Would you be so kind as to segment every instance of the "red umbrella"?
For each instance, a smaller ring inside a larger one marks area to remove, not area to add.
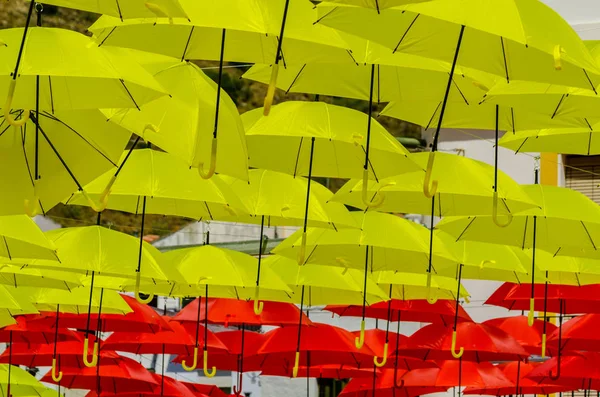
[[[600,353],[592,352],[573,352],[571,355],[563,357],[559,363],[558,357],[551,358],[534,369],[528,374],[528,378],[539,383],[547,383],[570,387],[574,389],[589,390],[593,389],[600,390]]]
[[[415,370],[406,372],[400,379],[400,384],[406,387],[417,386],[422,385],[425,377],[429,382],[433,380],[429,385],[440,387],[458,387],[469,386],[483,388],[514,387],[513,383],[502,373],[502,371],[490,363],[486,362],[479,363],[471,361],[464,361],[460,360],[447,360],[439,363],[440,368]]]
[[[600,335],[596,334],[600,326],[600,314],[588,314],[574,318],[566,322],[562,327],[562,336],[557,329],[549,336],[547,343],[548,347],[551,351],[557,351],[559,344],[559,337],[563,339],[560,344],[562,351],[591,351],[600,352]]]
[[[261,302],[262,308],[257,315],[253,302],[241,300],[218,298],[198,298],[191,302],[173,318],[183,323],[200,325],[200,321],[204,321],[205,326],[209,323],[216,324],[241,326],[242,330],[248,325],[257,326],[268,325],[277,326],[296,325],[300,322],[308,326],[312,322],[293,304],[267,301]],[[238,367],[236,371],[240,374],[237,387],[234,385],[234,394],[238,395],[242,392],[243,366],[243,355],[240,355]],[[245,333],[243,331],[239,336],[244,337]]]
[[[483,324],[464,322],[458,324],[456,332],[450,327],[432,324],[422,328],[409,337],[399,348],[398,353],[402,355],[432,360],[450,360],[457,357],[455,346],[460,346],[460,352],[457,356],[463,361],[509,361],[526,359],[529,355],[514,338],[500,329]],[[458,335],[455,340],[454,335]]]
[[[198,396],[182,383],[172,378],[163,376],[156,374],[151,374],[156,382],[164,385],[163,391],[159,393],[147,393],[143,392],[127,393],[119,393],[118,396],[129,397],[151,397],[155,396],[178,397],[196,397]],[[85,395],[88,397],[95,397],[112,396],[115,394],[104,392],[99,393],[96,391],[91,391]]]
[[[546,309],[549,312],[558,313],[560,310],[560,301],[563,301],[562,314],[600,313],[600,285],[596,284],[594,285],[575,286],[559,285],[548,285],[548,289]],[[506,308],[510,310],[518,310],[522,311],[530,309],[531,284],[520,284],[504,283],[489,297],[485,304],[497,306]],[[535,310],[544,312],[545,284],[536,284],[534,288]]]
[[[365,378],[370,378],[373,373],[373,369],[359,369],[355,367],[342,365],[319,365],[321,366],[301,367],[298,368],[297,376],[300,377],[312,378],[333,379]],[[293,368],[282,366],[272,366],[262,371],[260,375],[267,375],[293,378]]]
[[[118,361],[107,364],[101,362],[97,367],[71,368],[63,368],[63,378],[61,382],[61,386],[74,389],[95,390],[101,393],[117,394],[132,393],[151,393],[155,394],[160,391],[158,383],[149,371],[134,360],[124,357],[120,357]],[[43,382],[56,384],[48,372],[41,380]]]
[[[227,397],[228,395],[221,390],[221,389],[214,385],[210,385],[202,384],[187,382],[178,382],[185,386],[198,396],[198,395],[202,395],[212,397]]]
[[[221,324],[227,327],[230,325],[252,325],[256,326],[265,325],[281,326],[290,325],[297,325],[300,312],[297,306],[287,303],[265,301],[262,312],[258,315],[254,314],[253,301],[219,298],[208,298],[208,308],[205,308],[206,298],[197,298],[185,306],[173,319],[180,322],[186,322],[194,324],[198,322],[198,312],[200,309],[200,321],[207,319],[209,324]],[[307,325],[312,322],[305,316],[303,316],[303,324]],[[207,317],[204,313],[208,313]]]
[[[369,318],[381,319],[386,320],[390,318],[397,318],[401,316],[402,321],[413,322],[420,322],[447,325],[452,324],[455,314],[455,302],[447,300],[440,300],[433,304],[428,303],[427,300],[404,300],[393,299],[386,302],[379,302],[366,307],[365,316]],[[357,317],[362,317],[362,306],[354,305],[345,306],[343,305],[327,305],[324,310],[330,311],[340,316]],[[473,320],[460,305],[459,308],[458,317],[460,322]],[[391,312],[388,317],[388,306],[391,305]]]
[[[390,369],[383,369],[372,379],[360,378],[352,379],[338,396],[343,397],[367,397],[376,393],[377,397],[415,397],[428,394],[440,392],[444,392],[449,388],[432,386],[437,372],[431,372],[427,369],[413,370],[419,372],[421,381],[419,385],[411,386],[402,386],[398,379],[409,372],[402,370],[397,372]]]
[[[321,323],[313,323],[313,325],[301,327],[302,338],[298,341],[298,329],[286,327],[275,329],[265,334],[267,338],[257,353],[263,356],[262,362],[264,367],[276,366],[284,362],[289,366],[294,363],[293,376],[300,365],[308,367],[313,365],[344,364],[357,366],[362,362],[372,359],[375,353],[366,347],[359,351],[356,347],[353,334],[341,328]]]
[[[492,395],[496,396],[513,395],[537,394],[546,395],[572,390],[571,388],[563,386],[559,386],[551,384],[541,384],[526,377],[541,363],[526,363],[518,361],[498,365],[498,367],[509,380],[516,385],[505,387],[486,387],[484,388],[473,386],[465,388],[464,394],[479,395]]]
[[[23,365],[27,367],[40,367],[51,366],[57,356],[61,367],[81,368],[85,367],[81,353],[83,348],[83,342],[80,338],[78,341],[59,342],[55,344],[37,344],[33,345],[19,344],[15,344],[5,350],[0,356],[0,363],[7,363],[11,362],[15,365]],[[109,359],[119,359],[120,357],[117,353],[107,350],[101,352],[100,357],[102,363],[106,364],[113,361],[106,361]],[[92,349],[88,348],[90,355]]]
[[[90,321],[89,330],[98,330],[98,324],[101,324],[102,332],[133,332],[140,333],[145,332],[152,333],[170,329],[167,321],[151,307],[140,303],[133,297],[126,295],[121,295],[133,311],[124,315],[116,314],[101,314],[99,323],[97,313],[90,314]],[[60,323],[61,327],[78,329],[82,330],[87,328],[88,314],[60,313]],[[54,322],[56,313],[52,312],[45,312],[37,317],[36,321],[45,321],[45,324],[50,324]]]
[[[545,356],[545,351],[541,347],[546,330],[551,333],[557,329],[555,325],[546,321],[539,320],[535,320],[533,326],[529,326],[527,316],[512,316],[514,317],[497,318],[482,322],[484,324],[498,328],[502,330],[515,338],[524,349],[531,355],[540,355]]]
[[[60,329],[57,333],[54,326],[48,327],[35,321],[35,316],[15,316],[16,324],[6,326],[0,329],[0,342],[7,343],[12,339],[12,343],[39,344],[45,344],[54,343],[56,340],[61,341],[79,341],[82,339],[74,332],[67,329]]]

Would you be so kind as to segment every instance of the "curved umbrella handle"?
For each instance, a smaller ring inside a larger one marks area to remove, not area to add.
[[[432,275],[431,273],[427,273],[427,280],[426,284],[427,290],[427,294],[426,299],[429,304],[434,304],[438,301],[438,297],[431,297],[431,287]]]
[[[295,354],[295,358],[294,365],[292,373],[292,377],[295,378],[297,377],[299,368],[300,353],[298,350]]]
[[[435,152],[430,152],[428,160],[426,172],[424,180],[423,189],[424,195],[428,198],[433,198],[437,192],[438,185],[438,181],[436,180],[431,181],[435,157]]]
[[[554,66],[555,70],[562,70],[562,62],[561,58],[564,51],[561,46],[557,44],[554,48],[553,52],[554,62]]]
[[[136,300],[140,303],[143,304],[147,304],[151,302],[154,298],[154,294],[149,294],[147,298],[146,299],[142,299],[140,295],[140,291],[141,273],[137,272],[136,278],[135,291],[134,290]]]
[[[377,208],[381,206],[385,200],[385,196],[384,196],[383,192],[379,191],[376,194],[373,200],[374,201],[370,201],[368,197],[368,173],[369,173],[368,169],[363,170],[362,191],[362,200],[364,205],[368,208],[373,209]]]
[[[461,358],[463,355],[464,351],[464,347],[460,347],[459,351],[457,353],[456,351],[456,347],[457,331],[453,331],[452,337],[451,348],[451,352],[453,357],[457,359]]]
[[[16,80],[12,79],[10,83],[6,100],[3,110],[4,112],[4,117],[8,124],[15,127],[21,127],[26,124],[30,117],[30,110],[23,110],[22,118],[18,121],[14,118],[10,111],[12,107],[12,103],[16,86]]]
[[[28,216],[32,218],[39,214],[40,205],[39,204],[39,197],[35,194],[33,200],[25,199],[24,202],[24,210],[27,216]]]
[[[557,365],[557,370],[556,374],[553,374],[552,371],[550,371],[549,376],[550,379],[554,381],[557,381],[560,377],[561,370],[560,363],[560,361]]]
[[[272,66],[272,71],[269,84],[264,102],[264,106],[263,113],[264,116],[268,116],[270,114],[270,110],[273,102],[275,92],[279,69],[279,64],[277,63]]]
[[[259,301],[259,288],[256,288],[255,296],[254,298],[254,302],[253,306],[255,315],[259,315],[262,313],[264,306],[264,302]]]
[[[495,265],[497,262],[494,260],[482,260],[480,263],[479,267],[481,270],[484,269],[485,265],[489,264],[491,265]]]
[[[111,192],[103,192],[100,198],[100,204],[95,203],[84,190],[81,190],[81,193],[88,203],[89,206],[96,212],[101,212],[105,209],[106,209],[108,202],[108,194]]]
[[[204,169],[204,162],[200,162],[198,166],[198,172],[202,179],[210,179],[214,174],[216,169],[217,151],[217,138],[213,138],[212,141],[211,152],[211,156],[209,169],[205,174]]]
[[[357,349],[361,349],[362,348],[364,344],[365,330],[365,320],[362,320],[361,323],[360,333],[358,337],[355,337],[355,345]]]
[[[243,386],[242,388],[243,382],[243,373],[241,372],[240,371],[238,380],[239,390],[238,387],[235,385],[233,385],[233,391],[236,396],[240,396],[242,392]]]
[[[184,370],[190,372],[196,369],[197,365],[198,357],[198,349],[197,345],[194,349],[193,357],[193,361],[191,366],[187,366],[186,361],[187,360],[182,360],[181,364]]]
[[[163,8],[156,4],[151,2],[145,2],[145,4],[146,8],[156,15],[156,17],[160,18],[160,17],[164,18],[168,18],[171,24],[173,23],[173,17],[168,14]]]
[[[297,259],[298,265],[304,265],[304,262],[306,258],[306,253],[307,233],[305,232],[302,233],[300,249],[298,253]]]
[[[386,363],[387,362],[388,350],[388,342],[386,342],[384,346],[384,349],[382,358],[381,362],[379,361],[377,356],[373,357],[374,365],[379,368],[383,367]]]
[[[400,384],[397,383],[397,378],[394,383],[395,383],[396,388],[400,388],[404,387],[405,383],[404,379],[400,379]]]
[[[203,356],[203,371],[205,376],[209,378],[213,378],[216,374],[216,368],[214,365],[209,373],[208,368],[208,351],[204,349]]]
[[[493,221],[497,226],[502,228],[506,227],[510,225],[513,219],[513,215],[510,213],[507,214],[507,222],[505,223],[501,223],[498,218],[498,193],[494,191],[493,196],[493,204],[492,217]]]
[[[542,335],[541,352],[541,357],[544,358],[546,357],[546,345],[547,337],[546,333],[543,333]]]
[[[56,358],[53,358],[52,361],[52,365],[51,376],[53,381],[57,382],[57,383],[61,381],[63,377],[63,375],[62,371],[59,371],[57,372],[58,369],[56,363]]]
[[[530,306],[528,316],[528,324],[530,327],[534,325],[534,314],[535,300],[534,298],[530,298]]]
[[[91,361],[88,361],[89,340],[87,334],[84,340],[83,353],[83,362],[86,367],[90,368],[95,367],[98,363],[98,341],[95,341],[94,344]]]

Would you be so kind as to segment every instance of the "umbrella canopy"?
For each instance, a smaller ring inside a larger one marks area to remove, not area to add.
[[[433,300],[452,300],[456,301],[457,297],[468,298],[470,293],[461,285],[458,291],[457,282],[455,278],[433,275],[410,273],[405,273],[391,270],[383,271],[374,272],[373,276],[376,281],[383,290],[388,290],[391,286],[392,292],[390,295],[392,299],[407,300],[422,300],[427,299],[431,305]],[[456,307],[455,302],[452,306]],[[457,292],[460,292],[458,296]]]
[[[573,389],[592,390],[598,390],[600,387],[600,373],[598,365],[600,358],[600,354],[593,352],[575,352],[562,358],[558,357],[551,358],[537,367],[528,374],[528,378],[541,384],[547,383],[569,387]]]
[[[463,393],[467,395],[487,395],[500,396],[509,395],[538,394],[546,395],[554,393],[565,392],[571,390],[571,388],[552,384],[541,384],[528,378],[528,375],[541,364],[532,362],[527,363],[519,361],[500,364],[497,366],[503,373],[516,386],[494,387],[483,387],[471,386],[466,388]]]
[[[305,102],[291,101],[274,106],[268,118],[264,116],[259,108],[246,113],[242,117],[246,131],[250,166],[283,172],[296,176],[308,176],[312,165],[312,176],[317,177],[350,178],[359,178],[363,176],[366,145],[364,127],[368,121],[368,116],[362,112],[321,102]],[[372,121],[371,126],[369,150],[369,179],[378,179],[411,171],[424,170],[412,161],[407,150],[376,121]]]
[[[524,349],[531,355],[543,355],[541,345],[545,338],[544,334],[551,334],[557,329],[556,325],[546,321],[540,320],[535,320],[532,326],[529,325],[527,316],[511,316],[513,317],[497,318],[485,321],[484,324],[500,329],[515,338]],[[520,395],[525,393],[516,393]],[[537,395],[542,393],[533,393]]]
[[[339,395],[343,397],[366,397],[371,396],[374,392],[377,396],[394,397],[414,397],[434,393],[439,393],[447,391],[448,387],[438,386],[434,386],[435,374],[440,370],[430,369],[419,369],[411,371],[384,369],[377,373],[375,379],[362,378],[352,379]],[[413,372],[420,375],[420,386],[412,386],[402,385],[400,379],[406,374]]]
[[[567,321],[562,327],[562,340],[559,340],[559,330],[554,330],[549,336],[547,341],[548,349],[555,352],[560,348],[561,351],[568,352],[585,351],[600,352],[600,338],[595,333],[596,327],[600,326],[600,314],[586,314]]]
[[[214,118],[206,116],[216,114],[216,101],[220,101],[218,112],[218,128],[219,136],[217,149],[220,155],[216,158],[215,171],[241,179],[248,180],[248,157],[244,128],[237,109],[234,103],[224,90],[219,90],[218,86],[195,64],[188,62],[180,62],[171,58],[152,57],[139,60],[144,67],[152,73],[157,81],[169,91],[170,96],[161,98],[141,106],[140,110],[114,109],[104,112],[114,122],[139,135],[145,140],[177,157],[188,167],[200,167],[200,164],[208,163],[211,155],[211,142],[216,127]]]
[[[181,18],[186,18],[187,15],[181,4],[180,0],[153,0],[151,4],[140,0],[114,2],[111,0],[102,0],[91,3],[85,0],[51,0],[45,3],[49,4],[81,10],[99,14],[104,14],[109,15],[123,19],[130,18],[149,18],[158,17]]]
[[[530,356],[521,346],[518,341],[507,333],[497,328],[488,325],[469,322],[458,323],[455,330],[451,327],[432,324],[421,328],[406,340],[398,349],[398,354],[424,359],[439,360],[452,360],[457,349],[463,352],[460,360],[480,362],[497,360],[501,361],[508,360],[520,360]]]
[[[25,316],[15,316],[16,324],[6,326],[0,329],[0,341],[6,343],[11,342],[21,346],[24,345],[28,349],[28,345],[39,344],[51,344],[60,341],[80,341],[81,338],[73,331],[66,329],[60,329],[57,334],[54,329],[51,329],[36,321],[37,315],[29,315]]]
[[[3,363],[0,367],[0,392],[6,396],[39,396],[46,391],[46,387],[39,382],[36,378],[24,370],[16,366],[11,366]]]
[[[78,338],[77,340],[61,341],[57,343],[26,344],[22,343],[15,343],[0,355],[0,363],[7,363],[12,362],[13,365],[22,365],[30,368],[35,367],[50,367],[56,359],[61,369],[68,368],[85,368],[82,356],[83,346],[82,338]],[[120,359],[120,357],[117,353],[110,351],[100,351],[99,358],[100,365],[111,364]],[[88,348],[88,355],[92,354],[92,348]]]
[[[559,151],[564,154],[587,155],[596,155],[600,153],[600,146],[598,146],[598,133],[600,126],[597,123],[584,127],[533,129],[521,131],[514,133],[505,133],[499,142],[500,145],[516,152],[548,152]]]
[[[492,215],[494,168],[487,164],[461,156],[444,153],[438,153],[435,158],[439,165],[433,169],[433,177],[439,181],[433,210],[434,216]],[[423,185],[425,174],[420,171],[393,176],[378,181],[369,181],[367,185],[368,197],[380,195],[387,197],[378,209],[379,211],[390,212],[428,214],[432,214],[432,199],[423,195]],[[501,170],[498,174],[498,196],[500,200],[499,213],[518,212],[538,206],[517,183]],[[334,195],[334,200],[359,208],[365,208],[361,198],[363,183],[358,180],[350,180]],[[414,162],[425,168],[428,160],[428,153],[415,153],[410,156]]]
[[[70,291],[45,288],[21,287],[18,289],[28,295],[31,302],[39,311],[55,313],[49,315],[56,319],[56,310],[77,315],[85,313],[85,317],[93,311],[101,310],[111,314],[122,315],[131,312],[131,308],[117,292],[98,288],[91,289],[86,287],[79,287]]]
[[[7,264],[5,265],[0,265],[0,284],[8,285],[15,288],[22,287],[47,288],[67,290],[72,290],[83,285],[83,277],[76,274],[60,271],[32,268],[20,265]]]
[[[426,2],[404,5],[379,11],[333,3],[323,3],[319,5],[319,23],[378,42],[394,51],[421,55],[491,73],[508,81],[517,80],[545,82],[592,89],[598,82],[598,71],[592,56],[575,31],[555,12],[545,4],[534,0],[521,1],[509,0],[491,3],[482,3],[475,0],[470,1],[444,0],[440,2]],[[499,17],[502,21],[501,25],[497,23]]]
[[[196,323],[197,319],[198,305],[200,305],[200,321],[204,321],[205,305],[208,301],[208,316],[207,321],[211,324],[220,324],[226,327],[243,325],[262,326],[260,325],[282,326],[297,325],[299,317],[302,314],[302,324],[307,325],[312,323],[305,315],[301,313],[295,305],[288,303],[265,301],[263,311],[258,315],[254,313],[253,304],[251,301],[233,299],[217,298],[197,298],[189,303],[173,317],[173,320],[183,323]]]
[[[101,345],[101,349],[132,353],[137,354],[175,354],[192,355],[195,344],[193,333],[196,327],[186,327],[175,321],[169,321],[169,325],[170,329],[153,333],[113,332]],[[210,331],[207,331],[208,337],[206,343],[208,350],[219,352],[227,352],[226,346],[222,344],[216,335]],[[205,344],[204,338],[199,343]]]
[[[214,385],[203,384],[188,382],[179,382],[185,385],[189,389],[197,394],[205,395],[212,397],[225,397],[227,396],[218,386]]]
[[[354,219],[361,229],[341,229],[337,231],[322,229],[310,228],[307,237],[307,248],[306,263],[363,269],[365,265],[365,250],[369,247],[369,267],[371,271],[386,270],[395,270],[418,273],[424,273],[428,268],[429,238],[428,229],[395,215],[370,211],[365,213],[361,212],[351,212]],[[433,260],[435,267],[441,269],[448,266],[455,266],[458,262],[439,239],[434,237],[436,242],[434,245]],[[296,258],[300,245],[300,238],[301,231],[297,231],[273,250],[274,253],[292,258]],[[391,236],[403,235],[404,239],[398,239]]]
[[[199,397],[199,395],[195,393],[184,384],[170,377],[164,376],[155,373],[151,373],[156,382],[162,385],[162,390],[154,393],[149,392],[147,393],[141,392],[123,393],[119,393],[120,396],[131,397],[151,397],[155,396],[178,397]],[[92,390],[86,394],[86,397],[92,397],[115,396],[109,392],[102,393]]]
[[[90,29],[102,46],[112,46],[132,48],[165,55],[178,59],[227,61],[257,63],[269,63],[274,61],[279,49],[285,56],[286,63],[296,63],[308,61],[337,61],[350,62],[352,58],[346,52],[347,45],[339,36],[335,30],[323,26],[313,25],[316,15],[310,2],[302,1],[291,2],[286,14],[284,8],[284,3],[264,0],[252,5],[239,0],[228,0],[215,3],[198,3],[191,0],[179,0],[183,5],[188,18],[150,18],[121,21],[117,18],[105,16],[99,19]],[[281,33],[283,13],[288,15],[284,23],[285,29],[285,38],[278,49],[278,38]]]
[[[4,241],[0,248],[0,255],[4,260],[17,261],[20,259],[35,259],[58,260],[54,243],[48,239],[32,219],[24,215],[11,215],[9,216],[0,216],[0,235]]]
[[[69,368],[62,368],[63,376],[60,382],[61,386],[73,389],[85,389],[89,390],[96,389],[99,381],[100,394],[103,391],[113,394],[119,394],[131,392],[155,393],[158,388],[158,383],[151,374],[140,364],[133,360],[126,357],[121,357],[111,363],[103,364],[101,361],[99,367]],[[49,373],[43,377],[41,381],[47,383],[56,384]]]
[[[296,303],[305,304],[310,307],[330,303],[349,303],[360,304],[365,300],[370,304],[388,299],[388,295],[380,289],[372,278],[367,277],[366,295],[363,293],[365,274],[358,269],[342,269],[332,266],[323,266],[311,264],[306,266],[298,266],[296,260],[277,255],[271,255],[263,261],[264,266],[274,271],[293,291],[292,299]]]
[[[379,302],[371,305],[366,308],[366,317],[378,319],[386,319],[390,318],[395,319],[400,317],[402,321],[413,322],[420,322],[447,325],[452,324],[456,311],[454,302],[446,300],[440,300],[432,304],[428,303],[425,299],[419,300],[405,300],[393,299],[389,302]],[[342,317],[360,317],[362,314],[362,307],[354,305],[327,305],[324,310],[333,312]],[[458,318],[460,322],[473,320],[459,304],[458,314]]]
[[[297,373],[297,377],[302,378],[334,379],[365,378],[373,376],[373,369],[358,369],[351,366],[337,365],[320,365],[322,366],[299,367]],[[272,367],[261,369],[261,376],[276,376],[292,378],[293,376],[293,371],[291,368],[282,366],[277,367],[271,366]]]
[[[464,386],[483,387],[509,387],[514,385],[497,367],[490,363],[484,362],[479,363],[459,360],[447,360],[440,363],[440,367],[436,369],[428,369],[409,371],[404,374],[401,379],[404,383],[405,387],[422,384],[423,381],[421,377],[427,379],[427,375],[425,371],[432,372],[429,376],[433,375],[435,378],[432,385],[446,387],[460,387]]]
[[[65,202],[68,204],[90,206],[87,197],[109,209],[137,214],[156,214],[185,217],[197,220],[215,220],[231,217],[231,214],[244,214],[248,212],[240,200],[225,182],[217,178],[204,180],[185,163],[178,158],[170,154],[150,149],[139,149],[123,153],[119,162],[122,166],[112,168],[89,184],[85,186],[86,197],[79,193],[73,195]]]

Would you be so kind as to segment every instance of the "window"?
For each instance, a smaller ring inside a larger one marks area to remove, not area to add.
[[[577,191],[585,195],[598,204],[600,204],[600,179],[600,156],[577,156],[571,155],[565,157],[565,177],[566,187]]]

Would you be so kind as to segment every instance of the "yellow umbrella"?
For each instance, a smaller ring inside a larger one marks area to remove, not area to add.
[[[92,292],[87,287],[78,287],[69,291],[46,288],[19,287],[19,289],[28,296],[31,302],[39,311],[50,312],[59,311],[59,312],[80,314],[87,313],[91,310],[96,310],[101,311],[106,314],[119,314],[123,315],[133,311],[130,307],[117,292],[98,288],[94,288]]]
[[[406,4],[415,3],[426,1],[431,1],[429,0],[329,0],[330,2],[335,3],[339,3],[360,6],[360,7],[371,8],[375,9],[379,11],[384,9]]]
[[[357,228],[355,221],[348,211],[341,203],[328,202],[334,194],[318,183],[311,183],[306,179],[272,171],[255,169],[249,172],[249,183],[240,180],[224,176],[222,177],[243,201],[251,215],[236,215],[224,220],[261,225],[259,258],[256,283],[255,310],[259,315],[262,305],[258,298],[260,281],[263,244],[263,230],[265,225],[270,226],[284,225],[291,226],[299,226],[305,224],[337,230],[343,228]],[[310,200],[305,199],[305,191],[310,195]]]
[[[14,263],[0,264],[0,284],[9,285],[15,287],[25,287],[48,288],[64,290],[71,290],[83,285],[81,276],[73,273],[60,271],[35,268],[31,268],[24,265],[15,265]]]
[[[4,241],[0,246],[0,256],[6,260],[33,259],[58,260],[56,253],[56,247],[44,234],[35,223],[32,219],[24,215],[12,215],[10,216],[0,216],[0,238]]]
[[[181,62],[168,57],[151,56],[140,60],[141,64],[152,73],[156,80],[169,91],[170,96],[161,98],[143,105],[138,109],[113,109],[104,112],[110,120],[126,128],[140,136],[145,140],[182,159],[188,166],[197,168],[201,175],[207,176],[202,166],[210,156],[211,141],[219,133],[218,146],[220,157],[213,157],[215,164],[211,163],[209,173],[221,173],[247,180],[248,158],[243,125],[236,106],[229,96],[194,64],[189,62]]]
[[[373,278],[383,290],[391,289],[390,299],[410,300],[421,299],[431,299],[456,300],[460,298],[467,298],[469,295],[465,288],[461,286],[460,295],[456,295],[457,290],[456,281],[454,278],[436,275],[429,277],[425,274],[409,273],[401,272],[393,270],[386,270],[384,271],[378,271],[373,273]]]
[[[7,364],[0,364],[0,392],[6,396],[40,396],[47,388],[33,376],[23,369],[18,366],[14,366]]]
[[[550,8],[537,0],[482,2],[478,0],[439,0],[399,6],[379,11],[353,6],[323,2],[318,6],[320,23],[373,40],[397,52],[405,52],[442,60],[452,64],[444,96],[439,98],[441,104],[425,181],[424,192],[429,198],[435,194],[438,181],[431,179],[439,139],[456,66],[460,65],[493,74],[509,81],[517,79],[592,88],[597,84],[600,73],[591,54],[572,28]]]
[[[118,0],[101,0],[91,2],[87,0],[50,0],[44,2],[47,4],[70,8],[101,14],[111,15],[122,19],[129,18],[147,18],[158,17],[181,18],[187,18],[187,15],[179,0],[154,0],[150,1],[140,0],[130,0],[126,1]]]
[[[324,26],[315,25],[316,14],[311,3],[305,0],[297,1],[260,0],[252,3],[241,0],[224,0],[216,2],[197,2],[193,0],[181,0],[190,19],[150,19],[121,23],[114,19],[103,18],[91,27],[91,31],[96,35],[101,43],[139,49],[150,52],[160,53],[182,59],[207,59],[220,61],[219,75],[221,74],[223,61],[274,63],[274,67],[270,85],[265,102],[265,114],[267,116],[273,99],[279,64],[285,58],[285,63],[299,63],[308,60],[351,62],[351,58],[346,51],[346,44],[335,31]]]
[[[499,145],[515,151],[516,153],[523,152],[545,152],[584,155],[595,155],[600,153],[599,140],[598,132],[600,128],[598,122],[585,127],[571,128],[547,128],[541,129],[537,128],[529,130],[513,132],[506,132],[503,137],[499,140]]]

